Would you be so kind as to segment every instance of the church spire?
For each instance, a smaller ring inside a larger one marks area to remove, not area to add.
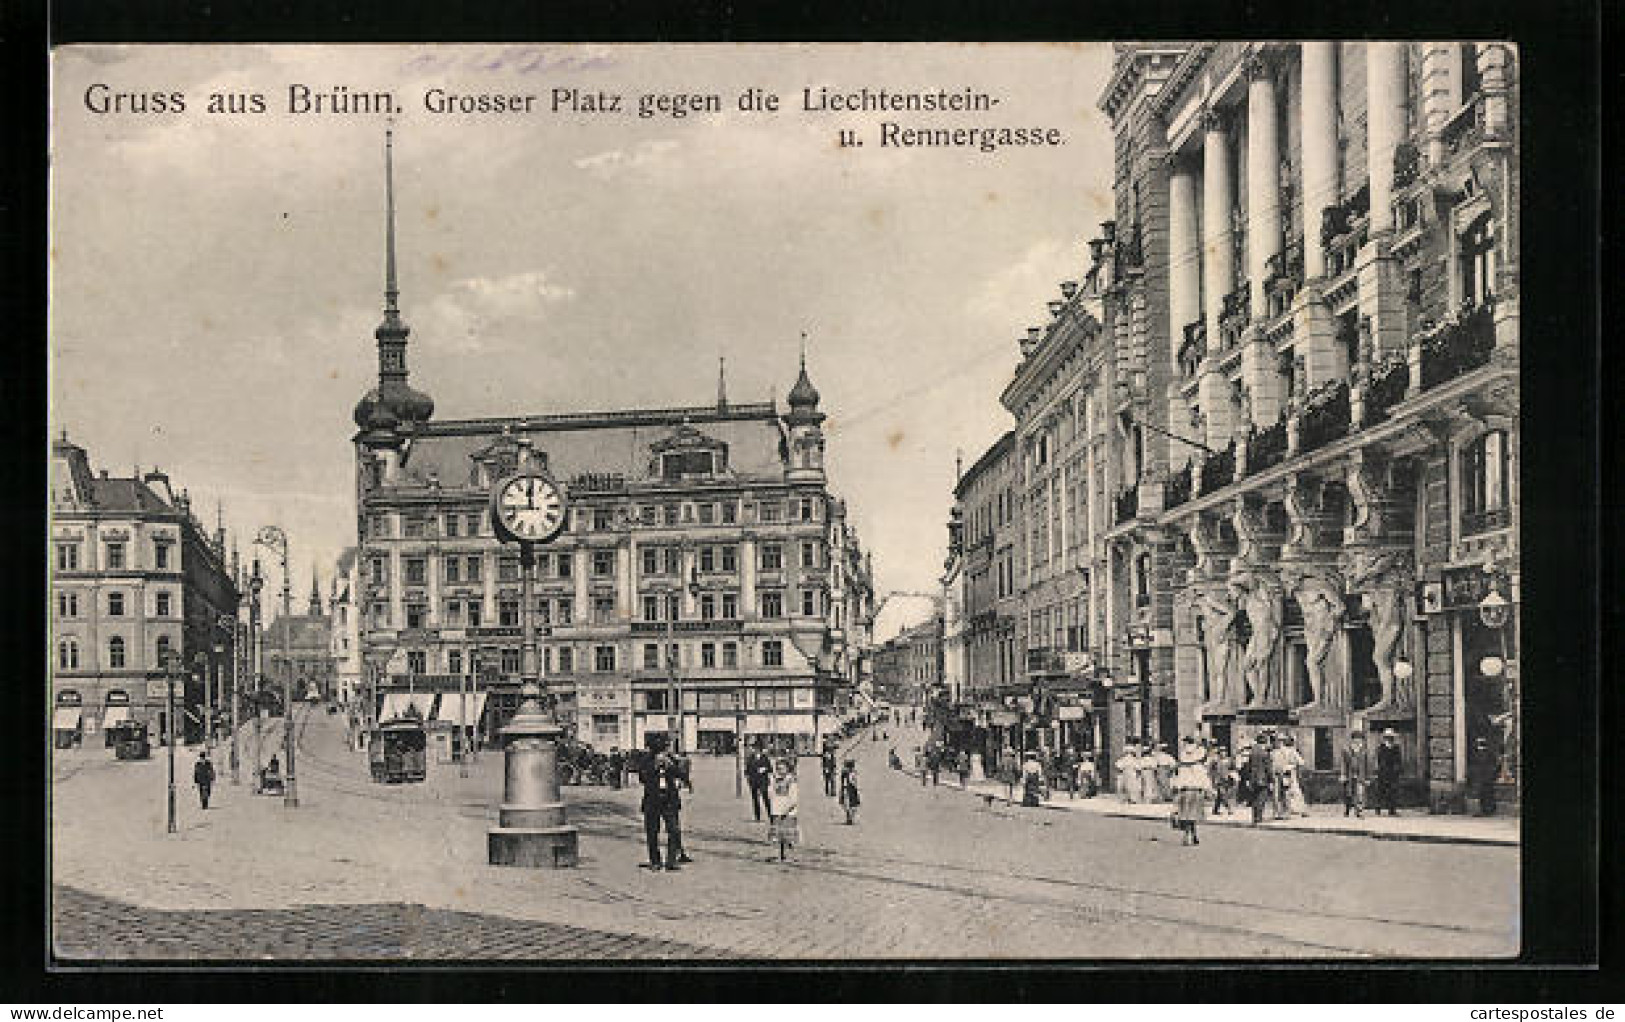
[[[717,390],[717,407],[719,411],[725,410],[727,406],[725,366],[725,357],[719,356],[719,368]]]
[[[395,233],[395,214],[393,192],[392,147],[393,127],[386,127],[386,255],[385,316],[398,315],[398,292],[396,268]]]
[[[433,412],[433,399],[407,385],[406,348],[410,330],[400,316],[397,272],[393,178],[393,126],[386,128],[385,160],[386,208],[386,237],[384,303],[383,320],[374,332],[378,349],[378,386],[358,403],[354,415],[357,426],[364,431],[386,436],[399,427],[411,428],[428,420]]]
[[[319,587],[318,570],[317,564],[313,562],[311,586],[307,614],[311,617],[322,617],[322,607]]]

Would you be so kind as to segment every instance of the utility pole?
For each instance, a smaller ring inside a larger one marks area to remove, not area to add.
[[[175,777],[175,758],[176,728],[174,694],[175,677],[180,669],[180,658],[178,653],[170,652],[165,665],[166,681],[166,719],[167,773],[167,833],[177,833]]]
[[[247,658],[247,672],[252,681],[254,697],[255,743],[255,767],[256,779],[261,768],[261,697],[263,686],[260,647],[260,599],[263,583],[259,560],[256,556],[253,560],[249,584],[250,593]]]
[[[230,764],[233,785],[239,784],[238,701],[241,653],[237,640],[238,624],[235,616],[220,615],[217,624],[232,640],[231,647],[229,687],[230,725],[231,729]]]
[[[291,582],[289,574],[288,540],[285,532],[278,526],[271,525],[261,528],[255,542],[277,551],[281,556],[282,579],[282,641],[284,661],[283,685],[284,705],[284,753],[287,763],[284,805],[289,808],[298,807],[295,765],[295,753],[296,737],[293,722],[293,662],[291,654]]]

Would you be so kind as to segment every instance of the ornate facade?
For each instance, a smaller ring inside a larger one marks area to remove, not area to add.
[[[1402,738],[1413,800],[1444,808],[1458,802],[1471,748],[1484,737],[1507,785],[1517,781],[1517,613],[1499,628],[1478,604],[1492,592],[1517,605],[1518,273],[1517,56],[1500,43],[1221,44],[1121,47],[1103,105],[1117,132],[1119,221],[1131,221],[1144,251],[1144,275],[1125,282],[1107,320],[1130,323],[1131,360],[1145,360],[1144,388],[1131,385],[1124,399],[1164,436],[1126,479],[1109,541],[1123,563],[1148,567],[1153,625],[1149,651],[1176,691],[1177,717],[1158,737],[1203,730],[1230,744],[1263,727],[1292,730],[1323,782],[1351,728],[1394,729]],[[1145,349],[1133,324],[1143,306]]]

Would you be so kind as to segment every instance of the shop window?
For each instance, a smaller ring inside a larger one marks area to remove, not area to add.
[[[1510,461],[1508,435],[1503,430],[1491,430],[1473,441],[1462,451],[1460,463],[1462,530],[1465,535],[1472,535],[1510,525]]]

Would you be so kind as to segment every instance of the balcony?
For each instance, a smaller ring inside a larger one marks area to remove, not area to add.
[[[1386,421],[1393,406],[1405,398],[1409,382],[1409,367],[1404,359],[1392,358],[1372,368],[1365,390],[1364,405],[1361,427],[1369,427]]]
[[[1320,233],[1320,242],[1327,255],[1328,277],[1334,278],[1353,268],[1356,253],[1366,238],[1366,226],[1369,219],[1369,185],[1362,187],[1342,203],[1323,209]]]
[[[1264,288],[1269,304],[1268,315],[1271,319],[1284,315],[1291,307],[1294,298],[1303,281],[1303,243],[1301,238],[1291,243],[1285,250],[1267,258]]]
[[[1487,302],[1467,309],[1454,320],[1446,323],[1420,338],[1421,373],[1420,386],[1425,391],[1487,364],[1494,347],[1493,303]]]
[[[1251,474],[1280,463],[1285,456],[1287,448],[1287,428],[1286,415],[1283,413],[1274,424],[1261,430],[1255,427],[1251,430],[1246,447],[1246,457],[1245,474]]]
[[[1114,517],[1114,524],[1122,524],[1133,519],[1138,514],[1138,488],[1136,484],[1120,490],[1113,499]]]
[[[1191,498],[1192,490],[1192,467],[1188,461],[1179,471],[1170,474],[1164,490],[1164,509],[1169,510],[1186,502]]]
[[[1206,496],[1233,482],[1236,476],[1235,469],[1235,445],[1233,440],[1226,448],[1207,457],[1201,467],[1199,495]]]
[[[1251,321],[1250,295],[1247,288],[1242,288],[1225,295],[1222,300],[1219,322],[1222,342],[1221,350],[1227,352],[1235,348],[1239,341],[1240,335]]]
[[[1484,106],[1481,95],[1475,95],[1443,126],[1440,136],[1447,160],[1464,151],[1469,151],[1485,138]]]
[[[1311,391],[1306,401],[1299,429],[1301,451],[1308,452],[1347,435],[1350,423],[1350,397],[1348,385],[1340,381],[1333,381]]]
[[[1199,319],[1183,326],[1182,331],[1183,339],[1177,354],[1177,361],[1183,378],[1188,381],[1195,378],[1201,362],[1205,354],[1206,342],[1206,329],[1204,320]]]

